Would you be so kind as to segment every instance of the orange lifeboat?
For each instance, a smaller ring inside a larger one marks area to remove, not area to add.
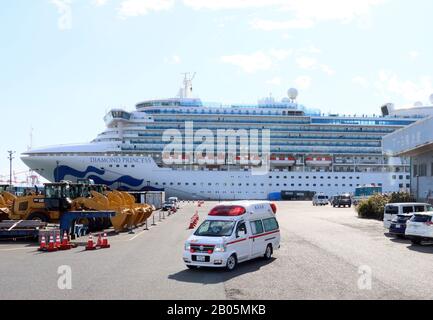
[[[332,157],[327,156],[323,157],[314,157],[310,156],[305,158],[305,164],[308,166],[328,166],[332,164]]]
[[[287,165],[291,166],[295,164],[296,160],[293,156],[271,156],[270,159],[271,163],[277,165]]]

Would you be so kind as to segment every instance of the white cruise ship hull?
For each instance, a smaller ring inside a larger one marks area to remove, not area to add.
[[[151,157],[141,156],[84,156],[74,155],[42,156],[27,154],[21,158],[27,165],[48,180],[53,181],[68,180],[75,181],[81,178],[93,179],[97,183],[102,183],[114,188],[121,188],[127,190],[143,190],[149,187],[165,189],[167,196],[177,196],[183,199],[211,199],[215,200],[236,199],[268,199],[273,194],[286,191],[307,192],[321,192],[329,196],[354,190],[357,185],[372,184],[382,184],[383,192],[390,192],[399,191],[399,179],[392,179],[391,173],[383,172],[315,172],[301,171],[297,172],[285,170],[272,171],[265,175],[254,175],[249,171],[176,170],[169,168],[159,168]]]

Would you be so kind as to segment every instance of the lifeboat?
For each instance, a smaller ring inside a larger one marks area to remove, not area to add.
[[[295,164],[296,160],[293,156],[271,156],[270,159],[271,163],[277,165],[288,165],[290,166]]]
[[[305,164],[308,166],[328,166],[332,164],[332,157],[311,157],[311,156],[305,158]]]

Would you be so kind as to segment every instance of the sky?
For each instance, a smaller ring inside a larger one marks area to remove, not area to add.
[[[183,72],[197,72],[193,85],[195,95],[204,101],[225,103],[252,103],[271,94],[277,99],[285,97],[289,88],[294,87],[299,90],[298,102],[308,107],[321,109],[323,113],[358,114],[379,114],[381,104],[392,102],[398,107],[420,101],[426,104],[433,89],[433,46],[431,37],[433,4],[430,0],[179,0],[8,0],[0,3],[0,107],[3,133],[0,146],[0,181],[9,171],[7,149],[16,151],[14,165],[18,180],[27,169],[18,156],[30,147],[91,141],[104,128],[103,115],[111,108],[133,109],[136,103],[146,99],[172,97],[176,95],[181,84]]]

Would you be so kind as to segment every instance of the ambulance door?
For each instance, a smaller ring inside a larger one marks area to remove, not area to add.
[[[252,257],[255,257],[263,255],[265,251],[265,238],[267,238],[263,236],[264,230],[262,222],[259,218],[258,220],[250,221],[251,234],[249,238],[250,238],[251,246],[252,249],[251,252]]]

